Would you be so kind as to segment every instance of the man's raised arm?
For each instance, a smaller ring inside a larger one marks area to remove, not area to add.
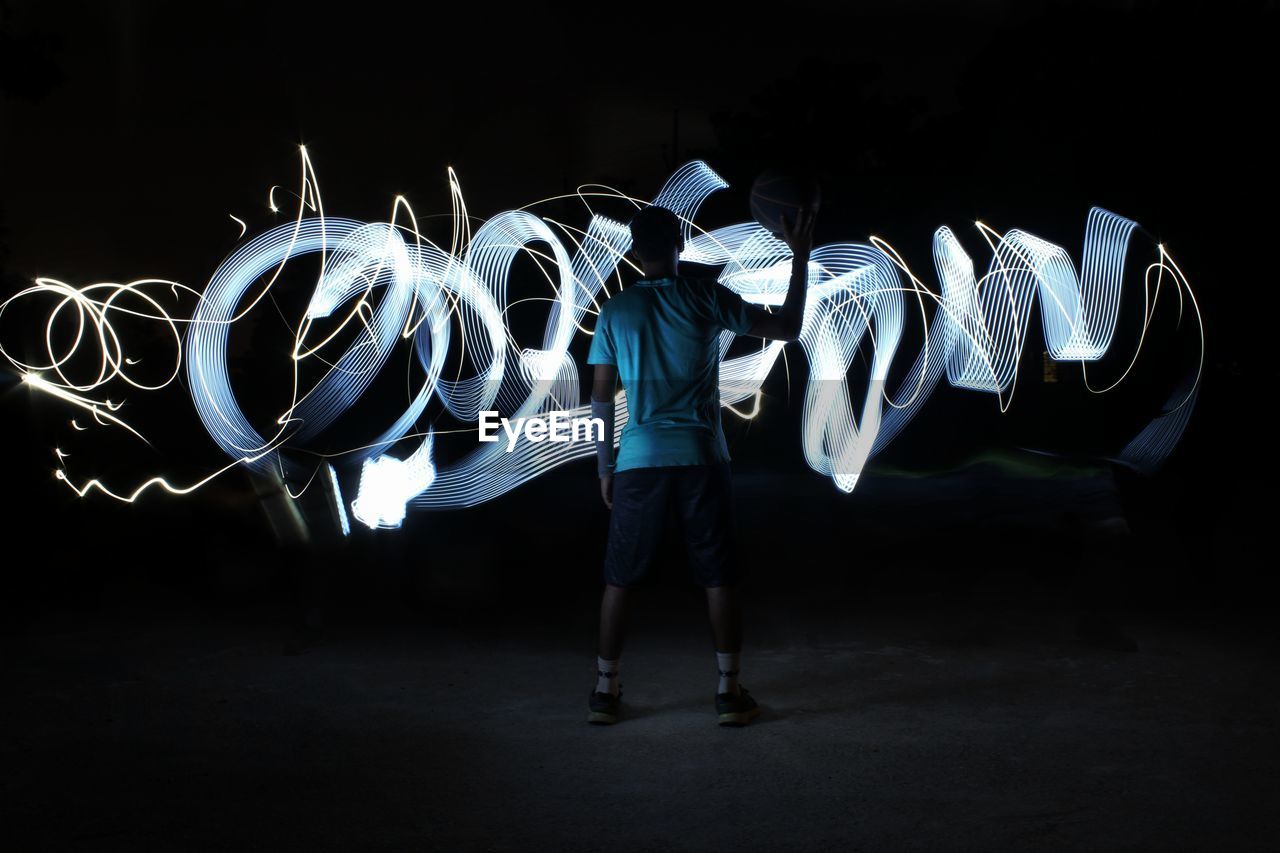
[[[752,323],[746,334],[763,338],[790,341],[796,340],[800,334],[804,318],[808,278],[808,266],[812,245],[813,226],[816,216],[812,210],[800,210],[794,223],[782,216],[783,239],[792,250],[792,267],[788,290],[783,305],[775,312],[771,313],[757,306],[751,306]]]

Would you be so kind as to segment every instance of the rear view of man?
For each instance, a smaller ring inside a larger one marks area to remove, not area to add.
[[[633,251],[645,276],[607,301],[601,308],[588,360],[593,366],[592,415],[605,421],[605,440],[597,443],[598,472],[603,500],[611,512],[600,619],[596,685],[589,698],[589,722],[608,725],[618,720],[621,692],[618,674],[631,589],[647,574],[671,503],[680,517],[693,577],[706,591],[720,675],[714,702],[720,725],[745,725],[760,712],[756,702],[738,682],[742,641],[742,616],[739,585],[743,570],[733,550],[733,520],[729,456],[720,421],[719,338],[722,331],[792,342],[799,336],[804,314],[814,215],[802,211],[793,222],[784,221],[783,237],[794,254],[785,303],[774,314],[746,302],[737,294],[714,280],[681,277],[677,265],[684,243],[679,217],[665,208],[650,206],[638,212],[630,224]],[[629,416],[621,436],[617,460],[613,455],[614,404],[619,378],[625,391]]]

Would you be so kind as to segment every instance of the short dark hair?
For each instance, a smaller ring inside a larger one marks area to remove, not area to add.
[[[659,206],[650,205],[638,211],[629,223],[633,249],[643,258],[656,260],[661,258],[674,249],[682,249],[684,243],[680,219],[669,209]]]

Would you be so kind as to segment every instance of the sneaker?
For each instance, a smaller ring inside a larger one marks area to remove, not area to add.
[[[719,726],[745,726],[761,712],[755,701],[744,687],[739,686],[739,694],[725,693],[718,693],[715,698],[715,702]]]
[[[599,725],[611,725],[617,722],[620,708],[621,688],[616,696],[610,693],[593,691],[589,698],[589,713],[587,719],[588,723]]]

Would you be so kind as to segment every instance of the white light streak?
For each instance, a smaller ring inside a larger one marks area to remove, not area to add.
[[[493,499],[559,465],[594,454],[592,441],[482,443],[458,460],[436,466],[434,426],[404,459],[389,455],[393,447],[423,433],[416,426],[425,415],[475,425],[481,412],[498,411],[513,423],[589,417],[571,347],[582,339],[602,300],[620,287],[631,239],[624,223],[591,210],[596,197],[640,207],[644,202],[595,184],[576,193],[592,215],[585,231],[536,215],[536,204],[498,214],[473,229],[455,172],[448,170],[452,228],[447,248],[425,238],[406,199],[396,196],[388,223],[326,217],[314,169],[304,148],[296,218],[250,238],[224,260],[201,291],[160,279],[79,287],[44,278],[0,304],[0,314],[21,301],[54,298],[46,323],[47,359],[30,365],[0,346],[29,388],[90,412],[96,422],[140,433],[119,415],[123,405],[98,396],[110,386],[152,393],[183,375],[198,417],[231,464],[187,488],[154,476],[128,494],[112,492],[95,479],[78,488],[61,468],[56,475],[82,495],[93,489],[130,502],[151,486],[182,495],[235,466],[283,473],[286,482],[309,483],[322,463],[348,530],[335,464],[360,470],[351,516],[370,528],[399,527],[409,510],[462,508]],[[853,491],[869,459],[900,434],[941,383],[994,396],[1001,411],[1010,406],[1035,304],[1051,358],[1089,365],[1113,351],[1125,266],[1137,222],[1094,207],[1086,221],[1080,270],[1062,247],[1019,229],[1002,233],[975,223],[992,256],[982,277],[955,234],[944,225],[932,237],[938,291],[916,278],[898,252],[881,238],[816,246],[810,258],[808,303],[799,342],[809,366],[801,438],[808,465],[844,491]],[[265,434],[248,421],[232,388],[227,360],[230,328],[266,299],[287,264],[317,254],[320,268],[306,310],[293,324],[292,393]],[[778,306],[785,297],[791,264],[789,248],[754,222],[703,230],[694,220],[706,197],[729,185],[703,162],[694,161],[679,168],[653,200],[680,215],[687,243],[681,260],[719,267],[719,281],[757,305]],[[362,447],[321,457],[304,451],[350,410],[398,353],[413,356],[420,378],[410,382],[403,412]],[[721,403],[742,419],[761,415],[762,384],[785,351],[782,342],[766,342],[730,359],[732,332],[720,335]],[[1198,390],[1198,372],[1115,458],[1142,471],[1157,468],[1182,436]],[[508,323],[508,278],[521,254],[535,259],[550,296],[515,301],[547,304],[547,320],[538,346],[517,341]],[[144,382],[112,319],[159,323],[174,352],[160,376]],[[1144,274],[1144,337],[1162,287],[1174,288],[1180,313],[1190,307],[1204,344],[1198,305],[1180,269],[1161,244]],[[886,388],[909,322],[920,321],[922,343],[893,394]],[[171,313],[151,291],[158,287],[197,300],[188,317]],[[328,368],[310,388],[300,388],[299,364],[317,358]],[[618,396],[615,442],[627,420],[626,394]],[[858,388],[849,379],[861,357],[868,366]],[[98,351],[95,366],[82,374],[89,347]],[[278,213],[273,186],[268,207]]]

